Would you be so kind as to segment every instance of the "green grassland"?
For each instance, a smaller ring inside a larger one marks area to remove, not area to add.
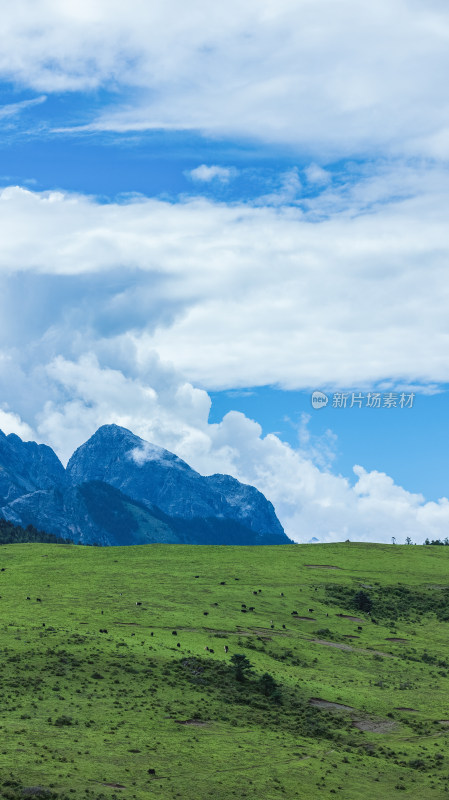
[[[158,800],[309,799],[340,797],[346,799],[449,798],[449,548],[357,544],[238,547],[163,545],[105,548],[33,543],[0,546],[0,798],[25,797]],[[245,654],[253,671],[239,681],[231,657]]]

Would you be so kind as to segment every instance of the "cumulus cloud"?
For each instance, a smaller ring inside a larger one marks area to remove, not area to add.
[[[304,171],[306,176],[307,182],[313,185],[319,185],[328,184],[332,179],[331,173],[320,166],[316,164],[310,164]]]
[[[269,0],[231,0],[223,6],[195,0],[187,6],[179,0],[159,0],[150,4],[140,0],[130,0],[126,5],[115,0],[68,3],[61,0],[26,0],[11,5],[3,16],[0,37],[0,77],[41,92],[109,90],[117,99],[86,126],[96,130],[196,129],[210,135],[239,136],[297,145],[321,158],[374,151],[409,152],[447,157],[449,144],[447,124],[448,102],[445,77],[448,70],[447,32],[449,15],[448,6],[435,0],[427,2],[381,0],[368,6],[352,0],[337,4],[331,0],[280,0],[275,5]]]
[[[190,178],[196,181],[207,183],[217,180],[222,183],[228,183],[230,179],[234,176],[236,172],[235,168],[228,168],[215,165],[209,166],[203,164],[191,170],[187,173]]]
[[[34,438],[35,434],[31,427],[21,419],[19,415],[13,412],[0,408],[0,430],[7,435],[13,433],[19,436],[24,441],[32,440]]]
[[[364,386],[383,381],[395,384],[436,384],[449,381],[447,297],[449,182],[447,172],[405,167],[324,188],[322,192],[298,205],[269,206],[215,203],[200,197],[171,203],[140,197],[129,202],[101,204],[93,198],[56,192],[40,193],[12,186],[0,192],[0,330],[5,347],[23,347],[32,338],[34,355],[41,348],[47,360],[59,353],[78,357],[91,343],[94,353],[108,341],[120,352],[131,341],[143,364],[147,352],[155,351],[191,382],[209,389],[235,389],[272,383],[289,389]]]

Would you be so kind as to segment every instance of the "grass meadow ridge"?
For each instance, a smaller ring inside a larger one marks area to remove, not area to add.
[[[61,544],[23,543],[0,546],[0,797],[9,800],[25,798],[108,800],[207,800],[281,800],[340,797],[344,800],[404,798],[449,798],[449,548],[351,543],[262,547],[155,545],[101,548]]]

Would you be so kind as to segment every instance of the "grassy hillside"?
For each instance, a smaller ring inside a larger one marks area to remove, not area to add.
[[[0,794],[1,798],[43,797],[207,800],[318,798],[342,797],[346,800],[449,797],[449,638],[449,548],[352,544],[247,548],[167,545],[120,548],[92,548],[47,544],[13,544],[0,547]],[[253,670],[241,681],[231,657],[244,654]]]

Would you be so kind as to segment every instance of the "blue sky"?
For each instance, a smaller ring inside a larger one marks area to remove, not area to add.
[[[307,426],[313,443],[327,441],[326,432],[330,430],[337,437],[329,442],[330,451],[327,455],[332,471],[345,475],[355,484],[355,476],[352,472],[353,464],[362,464],[368,470],[386,471],[399,484],[412,492],[422,492],[428,500],[436,500],[447,493],[449,468],[449,433],[445,418],[448,408],[446,391],[431,396],[418,393],[411,408],[366,408],[366,397],[361,408],[356,404],[351,408],[351,391],[345,408],[332,406],[333,392],[329,393],[330,403],[325,409],[312,409],[310,392],[281,391],[267,387],[255,387],[246,394],[235,392],[212,393],[211,421],[218,422],[228,410],[236,409],[261,422],[264,432],[276,431],[281,438],[297,448],[301,441],[301,435],[304,425],[304,415],[308,417]]]
[[[297,541],[355,539],[381,541],[445,537],[449,523],[447,392],[449,384],[449,283],[448,279],[449,141],[447,88],[449,11],[441,0],[381,0],[369,9],[352,0],[336,4],[330,0],[250,0],[214,8],[203,0],[157,2],[101,0],[68,4],[58,0],[21,0],[4,14],[0,54],[0,429],[51,444],[63,460],[102,423],[116,422],[179,454],[202,473],[227,472],[261,489],[272,501],[288,534]],[[311,408],[310,396],[315,388],[327,392],[413,392],[413,408]]]

